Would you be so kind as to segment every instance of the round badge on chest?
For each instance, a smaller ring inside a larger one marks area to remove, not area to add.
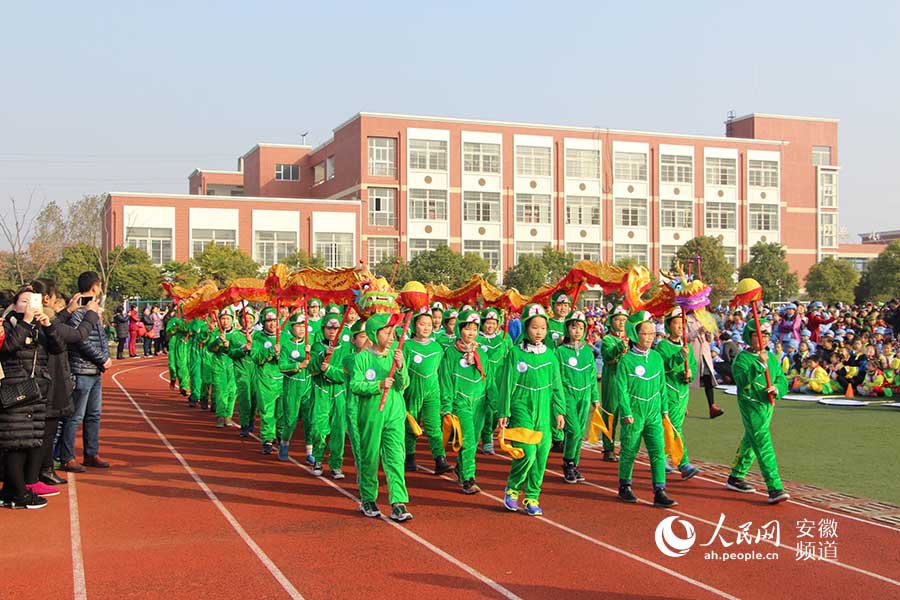
[[[417,364],[421,364],[424,360],[421,354],[415,354],[413,358],[413,362]]]
[[[365,378],[369,381],[374,381],[376,377],[376,373],[374,369],[368,369],[365,373]]]
[[[573,356],[568,359],[568,362],[569,366],[573,367],[577,366],[578,361],[576,357]]]
[[[560,335],[558,332],[553,332],[552,334],[552,338],[555,340],[559,339]]]
[[[350,336],[346,334],[344,334],[341,339],[342,339],[343,342],[349,342],[350,338]]]
[[[486,345],[482,345],[481,348],[482,351],[484,352],[488,352],[489,349],[488,348]]]
[[[293,350],[291,353],[291,357],[294,359],[298,359],[300,356],[300,352],[297,350]]]
[[[517,364],[517,371],[520,373],[524,373],[528,370],[528,366],[526,362],[522,361]]]
[[[461,358],[459,362],[459,363],[462,368],[466,368],[469,366],[467,361],[465,358]]]
[[[267,350],[268,349],[272,348],[273,344],[269,341],[264,342],[264,346]]]
[[[636,366],[634,371],[637,376],[642,377],[646,373],[646,369],[643,365],[640,365]]]

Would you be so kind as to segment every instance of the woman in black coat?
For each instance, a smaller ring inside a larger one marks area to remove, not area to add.
[[[117,342],[117,359],[124,359],[124,351],[129,333],[129,319],[124,311],[124,307],[120,305],[116,309],[115,315],[113,317],[113,322],[115,327]]]
[[[47,395],[51,382],[48,367],[49,354],[62,354],[64,347],[57,333],[57,324],[51,322],[44,313],[31,307],[32,286],[24,286],[17,291],[13,299],[12,309],[3,323],[5,337],[0,353],[0,361],[4,374],[0,386],[10,386],[23,383],[33,376],[40,391],[40,398],[35,402],[6,409],[0,408],[0,448],[3,452],[4,477],[0,498],[4,506],[12,508],[42,508],[48,502],[33,493],[29,486],[37,482],[42,460],[42,447],[47,407]]]
[[[68,482],[57,474],[53,466],[53,451],[60,420],[73,414],[74,408],[72,397],[75,381],[70,369],[67,353],[49,355],[48,369],[51,379],[47,397],[47,411],[42,448],[42,461],[39,478],[42,483],[52,486],[65,484]],[[87,340],[93,328],[99,320],[99,305],[94,297],[85,305],[86,311],[84,318],[76,329],[68,325],[69,316],[80,307],[81,294],[75,294],[67,306],[54,281],[50,279],[41,278],[32,282],[32,286],[36,293],[41,293],[43,300],[43,311],[51,321],[57,323],[57,332],[64,346]]]

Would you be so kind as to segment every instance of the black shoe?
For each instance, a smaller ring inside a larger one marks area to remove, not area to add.
[[[774,504],[788,500],[790,498],[789,494],[782,489],[778,490],[770,490],[768,493],[768,497],[767,502],[770,504]]]
[[[405,461],[405,465],[404,470],[407,472],[416,472],[418,467],[414,455],[407,455]]]
[[[440,456],[435,459],[435,470],[434,468],[435,475],[439,476],[452,470],[452,466],[448,462],[445,456]]]
[[[481,492],[479,485],[478,487],[474,479],[464,481],[462,487],[462,492],[466,494],[473,494]]]
[[[564,442],[563,440],[559,440],[557,441],[553,441],[551,448],[551,452],[555,452],[562,453],[564,450]]]
[[[183,389],[180,389],[179,391],[181,395],[186,397],[188,394],[187,390]]]
[[[575,471],[575,466],[573,462],[569,461],[564,461],[563,465],[564,473],[564,480],[568,483],[577,483],[577,477]]]
[[[264,442],[262,446],[262,455],[269,455],[273,453],[274,449],[273,441],[269,440]]]
[[[68,481],[58,475],[52,466],[41,470],[39,476],[39,480],[44,484],[53,486],[60,485],[64,485],[68,483]]]
[[[392,505],[392,509],[390,517],[393,520],[397,522],[403,522],[409,520],[413,518],[412,514],[407,511],[405,504],[400,503],[396,503]]]
[[[655,492],[654,497],[654,506],[665,508],[669,508],[677,505],[678,503],[674,500],[668,497],[664,489],[660,489]]]
[[[754,487],[741,478],[741,479],[730,476],[729,477],[726,483],[727,489],[743,493],[751,493],[755,491]]]
[[[618,462],[618,458],[616,455],[614,450],[604,450],[603,453],[602,460],[608,462]]]
[[[637,503],[637,499],[632,490],[630,485],[621,485],[619,488],[618,497],[622,500],[629,503]]]
[[[582,474],[579,469],[577,465],[574,468],[577,483],[578,482],[582,482],[586,481],[585,477]]]
[[[200,408],[203,410],[208,410],[209,408],[209,404],[207,399],[202,399],[200,402]]]
[[[247,426],[241,426],[240,429],[239,436],[242,438],[248,438],[250,434],[250,428]]]
[[[3,501],[3,506],[12,509],[27,509],[34,510],[43,508],[48,504],[48,500],[35,494],[31,490],[27,490],[23,496],[18,498],[9,498]]]

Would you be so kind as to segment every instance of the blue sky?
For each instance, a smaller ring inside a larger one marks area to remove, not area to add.
[[[900,126],[900,42],[900,3],[782,2],[558,2],[330,2],[177,2],[11,3],[4,7],[0,87],[0,211],[8,210],[10,198],[70,202],[85,194],[116,190],[187,193],[187,176],[194,168],[235,169],[236,158],[258,141],[298,143],[304,130],[313,146],[329,137],[331,128],[361,110],[721,135],[727,110],[835,117],[840,119],[841,221],[853,242],[859,232],[900,227],[896,160]]]

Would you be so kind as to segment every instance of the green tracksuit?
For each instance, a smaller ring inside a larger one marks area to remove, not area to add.
[[[461,446],[458,456],[458,464],[459,476],[462,481],[474,480],[476,472],[475,455],[487,408],[486,390],[487,386],[486,376],[479,372],[475,364],[467,364],[464,353],[457,349],[455,343],[446,348],[439,370],[439,375],[441,398],[441,413],[453,413],[459,418],[461,430]]]
[[[406,341],[403,348],[404,362],[408,368],[410,382],[404,393],[406,408],[410,415],[420,423],[426,436],[433,457],[445,456],[445,451],[442,445],[441,416],[441,384],[439,378],[439,371],[444,350],[438,342],[430,339],[423,343],[413,338]],[[415,455],[416,438],[407,422],[406,430],[405,449],[407,458]]]
[[[182,342],[181,337],[181,330],[182,320],[177,317],[171,317],[166,325],[166,334],[168,342],[167,352],[169,376],[170,382],[186,387],[185,382],[180,381],[178,370],[178,362],[181,351],[180,348]]]
[[[501,331],[490,336],[483,334],[479,334],[476,340],[480,347],[480,354],[483,360],[487,377],[487,408],[485,412],[484,426],[481,431],[482,444],[492,444],[494,431],[499,417],[499,384],[498,377],[507,354],[510,350],[512,343],[508,336],[504,336]]]
[[[201,319],[193,319],[188,322],[187,327],[189,333],[188,342],[188,354],[187,358],[190,382],[190,401],[195,404],[199,403],[203,399],[208,400],[210,383],[208,374],[204,374],[204,367],[208,367],[208,361],[204,348],[209,330],[209,325]]]
[[[692,375],[691,380],[685,380],[685,357],[682,344],[678,342],[673,342],[669,339],[664,339],[657,344],[656,349],[663,358],[666,374],[666,403],[671,423],[681,436],[684,447],[684,454],[680,464],[676,465],[679,469],[689,464],[689,457],[686,443],[684,442],[683,427],[690,395],[690,382],[697,376],[697,364],[693,353],[688,346],[688,366]]]
[[[766,387],[765,368],[756,353],[746,350],[739,353],[732,363],[732,371],[738,394],[738,405],[745,431],[737,451],[732,468],[731,476],[740,480],[745,477],[755,457],[758,461],[763,476],[770,491],[784,489],[778,472],[777,461],[771,438],[770,427],[774,406],[769,403]],[[787,393],[788,385],[786,378],[778,367],[778,359],[769,351],[767,362],[772,382],[778,391],[776,397],[781,398]]]
[[[190,353],[188,337],[187,322],[180,320],[173,334],[170,338],[170,364],[173,357],[174,358],[175,366],[175,374],[180,390],[190,391],[191,387],[189,361],[188,363],[189,351]]]
[[[542,438],[540,444],[523,444],[515,441],[511,444],[524,450],[523,459],[513,459],[506,489],[513,491],[524,489],[526,500],[538,501],[551,445],[551,429],[556,429],[556,417],[565,413],[565,403],[561,383],[558,359],[555,353],[545,345],[537,346],[544,351],[539,354],[524,348],[535,348],[522,342],[513,346],[507,356],[502,368],[500,384],[501,417],[509,417],[508,428],[520,427],[542,432]]]
[[[276,422],[277,436],[281,443],[289,443],[294,433],[304,405],[308,405],[311,392],[311,380],[307,366],[301,367],[303,360],[306,340],[283,336],[279,359],[279,367],[284,377],[282,392],[278,399],[276,406]],[[303,426],[307,426],[306,420]]]
[[[548,346],[552,349],[562,344],[567,332],[566,331],[565,319],[560,320],[553,318],[548,319]],[[549,343],[550,340],[554,343]]]
[[[350,380],[353,372],[354,364],[359,352],[354,346],[352,351],[347,352],[343,358],[342,367],[345,374],[346,422],[346,428],[349,439],[354,461],[358,464],[360,453],[360,437],[358,421],[359,409],[359,399],[355,393],[350,389]]]
[[[276,440],[276,428],[275,411],[278,400],[283,390],[283,375],[279,366],[279,358],[275,350],[275,333],[269,334],[263,330],[254,332],[250,354],[251,361],[257,365],[257,377],[256,384],[260,422],[260,437],[264,442]],[[241,413],[242,426],[244,417]]]
[[[259,368],[250,355],[250,351],[246,349],[246,334],[243,330],[233,334],[234,340],[229,347],[231,357],[234,361],[235,381],[240,424],[245,429],[252,429],[256,416],[259,395],[257,385]]]
[[[618,337],[612,333],[608,333],[601,339],[601,357],[603,361],[603,375],[601,379],[601,404],[603,409],[613,415],[613,426],[610,432],[613,440],[608,439],[604,436],[602,440],[604,452],[613,452],[615,436],[620,424],[620,415],[619,400],[614,388],[614,383],[617,373],[618,362],[628,347],[625,339]]]
[[[336,343],[326,371],[321,370],[329,345],[328,341],[323,338],[312,347],[309,369],[312,381],[312,393],[313,397],[312,416],[313,452],[316,463],[323,463],[327,447],[330,452],[328,462],[329,468],[333,471],[342,468],[345,443],[346,413],[346,377],[343,367],[343,359],[352,347],[349,343]]]
[[[212,369],[212,391],[216,409],[216,416],[230,419],[233,415],[237,391],[236,387],[234,361],[231,357],[230,352],[232,343],[242,344],[245,340],[243,335],[232,328],[224,332],[224,342],[222,332],[213,332],[206,347],[210,354],[210,362]]]
[[[643,438],[650,458],[652,480],[655,488],[665,487],[665,459],[662,415],[668,410],[662,406],[665,398],[665,369],[661,355],[652,349],[645,352],[633,347],[618,362],[613,384],[622,418],[633,417],[633,424],[622,423],[620,434],[621,442],[619,469],[620,485],[631,485],[633,465]]]
[[[564,430],[565,436],[563,460],[579,463],[582,444],[590,416],[591,406],[599,402],[599,392],[596,376],[596,365],[592,349],[584,342],[561,344],[556,350],[560,366],[560,373],[566,405],[565,412],[566,422]]]
[[[403,393],[410,382],[406,362],[395,371],[393,385],[388,392],[383,411],[378,411],[382,394],[378,384],[387,377],[393,362],[394,346],[383,355],[379,355],[371,348],[358,354],[354,362],[350,385],[350,389],[359,399],[360,456],[357,460],[360,500],[375,502],[379,493],[378,470],[380,460],[386,478],[390,503],[405,503],[409,500],[404,473],[405,451],[404,443],[406,410]]]
[[[456,341],[456,337],[455,333],[447,333],[446,329],[442,329],[433,335],[434,339],[444,348],[445,348],[451,345]]]

